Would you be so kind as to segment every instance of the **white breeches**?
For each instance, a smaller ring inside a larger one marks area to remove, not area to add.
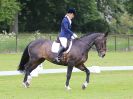
[[[67,46],[67,38],[63,37],[59,37],[59,39],[61,43],[61,44],[65,49]]]

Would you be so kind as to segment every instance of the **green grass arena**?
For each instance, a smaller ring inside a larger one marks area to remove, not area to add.
[[[133,99],[132,90],[133,92],[133,72],[131,71],[124,71],[117,72],[119,71],[115,72],[105,72],[98,74],[91,74],[90,83],[87,88],[86,90],[82,90],[81,86],[85,78],[85,74],[83,73],[73,73],[72,76],[70,83],[70,85],[72,89],[69,91],[66,90],[64,86],[65,80],[65,73],[59,74],[51,74],[41,75],[38,77],[33,79],[32,82],[31,87],[27,89],[22,86],[22,82],[23,76],[12,76],[0,77],[0,99]]]
[[[85,73],[83,72],[77,73],[73,73],[72,76],[70,83],[70,87],[73,89],[69,91],[68,92],[65,88],[66,73],[54,74],[42,74],[38,76],[40,77],[33,78],[31,84],[30,88],[27,89],[22,86],[22,82],[24,75],[14,76],[0,76],[0,99],[133,99],[133,94],[132,96],[133,88],[133,84],[132,86],[133,80],[133,71],[113,71],[109,72],[103,72],[99,74],[94,74],[92,73],[90,77],[90,83],[87,88],[86,90],[82,90],[81,86],[85,80]],[[85,63],[87,67],[88,66],[98,65],[99,66],[133,66],[133,52],[107,52],[105,58],[101,59],[97,54],[97,52],[91,51],[89,54],[88,61]],[[15,70],[16,70],[20,60],[21,56],[22,53],[17,53],[13,54],[0,54],[0,71]],[[53,64],[46,61],[43,65],[44,69],[62,68],[66,68],[66,67]]]

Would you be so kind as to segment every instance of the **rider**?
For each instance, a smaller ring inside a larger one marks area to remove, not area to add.
[[[66,50],[68,41],[73,40],[71,39],[77,38],[77,35],[71,31],[71,26],[72,20],[74,17],[76,13],[76,12],[75,8],[70,8],[65,16],[62,21],[61,26],[61,30],[59,34],[59,40],[61,44],[61,46],[57,55],[56,60],[58,62],[60,62],[60,58],[63,52]]]

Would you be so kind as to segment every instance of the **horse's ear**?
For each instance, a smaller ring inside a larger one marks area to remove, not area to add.
[[[109,32],[110,31],[107,31],[104,36],[105,37],[107,37]]]
[[[107,31],[106,31],[104,36],[107,37],[110,31],[110,28],[108,24],[107,26]]]

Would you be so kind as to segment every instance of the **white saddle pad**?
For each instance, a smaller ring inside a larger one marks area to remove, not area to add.
[[[60,43],[58,43],[54,41],[52,45],[52,47],[51,51],[54,53],[58,53],[60,47]]]
[[[51,51],[54,53],[58,53],[58,52],[60,48],[60,43],[58,43],[54,41],[52,45]],[[71,40],[69,47],[65,52],[68,53],[70,50],[72,46],[72,42]]]

